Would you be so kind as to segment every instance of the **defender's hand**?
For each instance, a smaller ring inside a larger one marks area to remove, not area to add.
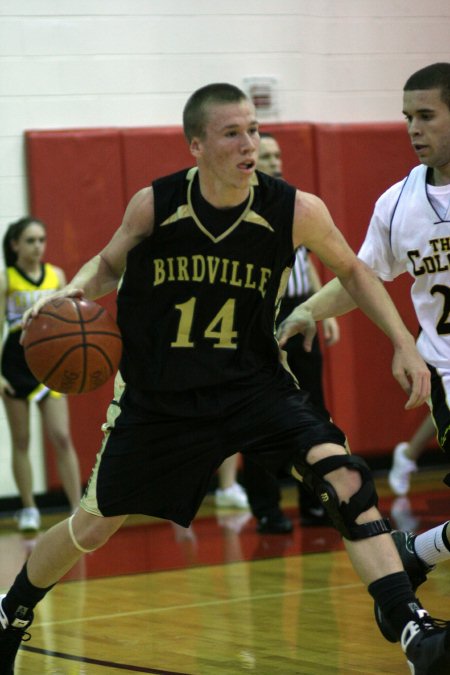
[[[277,332],[277,337],[280,347],[284,347],[288,340],[294,335],[300,333],[304,335],[304,341],[303,346],[306,351],[311,351],[312,342],[317,332],[317,328],[316,323],[312,317],[311,312],[301,305],[296,308],[291,313],[279,326]]]

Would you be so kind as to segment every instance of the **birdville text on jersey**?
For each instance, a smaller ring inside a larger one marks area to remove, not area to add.
[[[175,281],[181,282],[186,281],[217,283],[226,284],[232,286],[258,290],[262,297],[264,297],[268,281],[271,275],[271,269],[263,267],[257,267],[252,263],[245,263],[241,261],[211,256],[194,255],[190,257],[185,256],[169,257],[165,259],[159,258],[154,259],[154,286]]]

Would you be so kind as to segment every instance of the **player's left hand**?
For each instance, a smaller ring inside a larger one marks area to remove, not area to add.
[[[317,332],[317,328],[316,323],[313,318],[310,311],[300,305],[292,311],[290,315],[279,325],[277,332],[277,338],[282,349],[292,335],[300,333],[304,335],[303,347],[307,352],[311,351],[312,342]]]
[[[395,378],[404,390],[409,396],[405,409],[413,409],[427,402],[431,394],[431,378],[429,369],[419,354],[415,346],[414,341],[409,345],[404,345],[395,349],[392,365],[392,371]]]

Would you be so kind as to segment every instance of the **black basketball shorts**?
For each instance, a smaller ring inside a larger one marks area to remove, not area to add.
[[[198,392],[184,392],[176,394],[160,394],[167,399],[157,413],[137,404],[132,392],[118,380],[114,402],[109,406],[104,440],[82,501],[83,508],[93,514],[107,516],[126,515],[139,513],[168,519],[187,527],[194,517],[210,485],[211,478],[225,458],[237,452],[251,453],[274,474],[288,471],[311,447],[324,443],[332,443],[345,446],[345,435],[323,413],[315,409],[308,401],[308,395],[290,384],[274,384],[231,396],[229,387],[223,394],[217,388],[211,394],[217,403],[215,414],[209,408],[204,416],[198,413]],[[190,417],[185,414],[194,397],[197,414]],[[172,410],[167,396],[173,396],[173,413],[160,411]],[[185,398],[186,406],[180,407],[180,396]]]
[[[431,373],[431,390],[432,414],[437,431],[437,440],[442,450],[449,456],[450,450],[450,370],[441,368],[437,369],[431,366],[428,366]]]

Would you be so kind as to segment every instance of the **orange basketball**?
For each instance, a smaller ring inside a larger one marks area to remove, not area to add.
[[[122,346],[120,331],[115,321],[103,307],[90,300],[65,297],[47,302],[27,327],[24,335],[23,344],[27,364],[37,380],[55,391],[67,394],[77,394],[92,391],[106,382],[117,370],[121,356]]]

